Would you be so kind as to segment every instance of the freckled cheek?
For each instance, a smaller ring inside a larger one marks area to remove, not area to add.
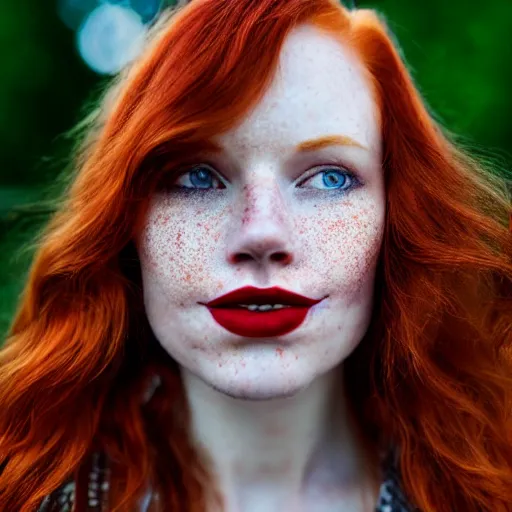
[[[357,281],[369,271],[375,264],[381,245],[383,225],[383,218],[371,209],[355,209],[349,212],[343,211],[336,215],[309,217],[300,220],[301,228],[299,232],[303,238],[303,247],[306,254],[310,254],[310,263],[315,267],[315,271],[330,279],[342,279],[345,284]]]
[[[168,212],[164,213],[156,211],[149,215],[140,246],[142,264],[158,277],[172,278],[173,283],[178,285],[196,283],[204,280],[206,276],[204,274],[212,260],[212,256],[220,238],[220,232],[215,222],[211,220],[207,221],[195,214],[185,215],[181,212]]]

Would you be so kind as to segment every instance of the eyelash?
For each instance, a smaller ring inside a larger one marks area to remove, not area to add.
[[[298,184],[300,185],[325,172],[335,170],[345,177],[348,177],[351,183],[347,188],[317,189],[315,190],[335,191],[339,193],[347,193],[362,184],[354,172],[344,165],[336,164],[325,164],[325,168],[313,174]],[[170,185],[167,189],[169,190],[182,191],[186,193],[200,192],[209,192],[213,190],[219,190],[215,188],[209,188],[193,187]],[[173,176],[173,182],[186,175],[204,167],[213,167],[208,164],[198,164],[190,169],[179,173]],[[209,169],[210,174],[220,182],[222,182],[213,170]]]

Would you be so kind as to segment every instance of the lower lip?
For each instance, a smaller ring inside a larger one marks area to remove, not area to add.
[[[208,308],[215,321],[224,328],[229,331],[240,336],[257,338],[279,336],[289,333],[299,327],[303,322],[310,308],[307,306],[292,306],[285,308],[262,312],[236,308],[231,309],[227,308]]]

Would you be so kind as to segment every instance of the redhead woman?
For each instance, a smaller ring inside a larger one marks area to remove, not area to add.
[[[0,359],[0,507],[1,511],[292,512],[503,512],[512,510],[512,307],[512,238],[507,226],[511,204],[506,182],[456,144],[453,137],[435,121],[413,83],[386,23],[372,10],[347,9],[333,0],[195,0],[162,16],[140,57],[110,86],[88,126],[69,185],[40,238],[28,279]]]

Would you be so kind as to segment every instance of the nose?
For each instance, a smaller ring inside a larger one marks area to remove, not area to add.
[[[237,264],[247,261],[252,261],[263,267],[275,263],[286,266],[295,261],[292,246],[292,236],[291,215],[278,185],[274,181],[258,185],[246,185],[242,193],[240,202],[235,209],[234,217],[231,224],[234,228],[228,243],[227,257],[230,264]]]

